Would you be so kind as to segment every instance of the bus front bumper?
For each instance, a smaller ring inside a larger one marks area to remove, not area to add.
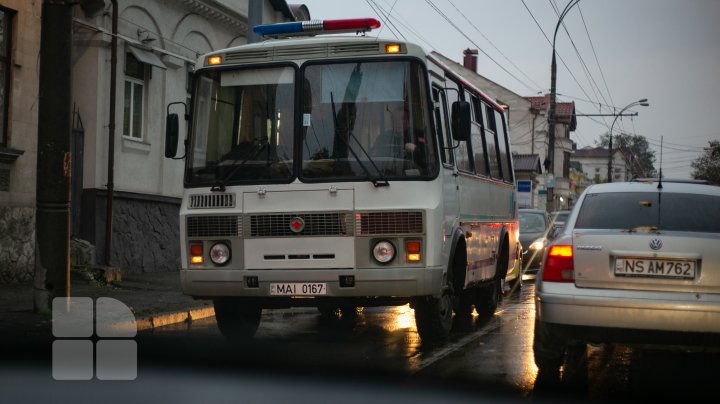
[[[443,269],[439,266],[423,268],[383,268],[361,269],[339,269],[335,270],[323,269],[269,270],[180,270],[182,290],[187,295],[203,298],[228,297],[257,297],[262,298],[289,297],[271,294],[271,285],[277,286],[279,284],[319,283],[325,285],[325,292],[321,295],[314,295],[308,297],[363,297],[387,297],[440,296],[442,292]],[[353,277],[350,287],[349,276]],[[341,286],[341,278],[345,279]]]

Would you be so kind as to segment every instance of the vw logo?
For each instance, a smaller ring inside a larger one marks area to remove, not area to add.
[[[649,243],[650,248],[654,250],[658,250],[663,247],[661,246],[663,245],[662,240],[654,238],[656,239],[651,239]]]
[[[305,224],[304,220],[300,217],[295,217],[290,220],[289,225],[290,230],[294,233],[299,233],[303,231],[305,226]]]

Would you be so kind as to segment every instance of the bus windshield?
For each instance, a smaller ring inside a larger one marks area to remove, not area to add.
[[[435,178],[439,165],[430,123],[425,73],[420,64],[410,61],[386,61],[319,64],[309,64],[303,70],[302,84],[295,85],[296,69],[290,66],[256,68],[237,70],[204,70],[196,76],[192,138],[186,180],[190,186],[272,183],[289,183],[295,178],[309,182],[336,180],[378,180]],[[300,114],[296,114],[295,96],[300,91]],[[294,165],[294,159],[302,157],[302,164]]]
[[[194,102],[192,146],[190,150],[192,157],[188,162],[187,181],[195,185],[244,183],[251,182],[288,182],[292,179],[293,153],[293,131],[295,84],[294,85],[295,69],[291,67],[272,67],[274,68],[215,71],[206,71],[198,74]]]
[[[305,67],[301,98],[302,124],[302,165],[300,178],[304,180],[347,179],[362,179],[373,176],[395,179],[434,177],[439,166],[430,124],[425,74],[420,64],[410,61],[385,61],[381,62],[358,62],[323,64],[313,64]]]

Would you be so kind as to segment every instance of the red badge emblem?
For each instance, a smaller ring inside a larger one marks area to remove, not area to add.
[[[294,233],[299,233],[303,231],[305,226],[305,224],[304,220],[300,217],[295,217],[290,220],[289,226],[290,230]]]

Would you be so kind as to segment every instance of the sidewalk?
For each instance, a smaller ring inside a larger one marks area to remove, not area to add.
[[[108,297],[116,299],[128,306],[136,317],[138,331],[150,329],[170,324],[185,322],[213,316],[214,312],[211,300],[196,300],[183,294],[180,289],[180,278],[178,272],[163,272],[159,273],[124,274],[122,280],[110,284],[73,278],[71,285],[71,297],[89,297],[95,299],[99,297]],[[17,337],[49,335],[51,331],[51,313],[33,313],[33,288],[31,283],[15,285],[0,285],[0,328],[7,337],[9,333]]]

